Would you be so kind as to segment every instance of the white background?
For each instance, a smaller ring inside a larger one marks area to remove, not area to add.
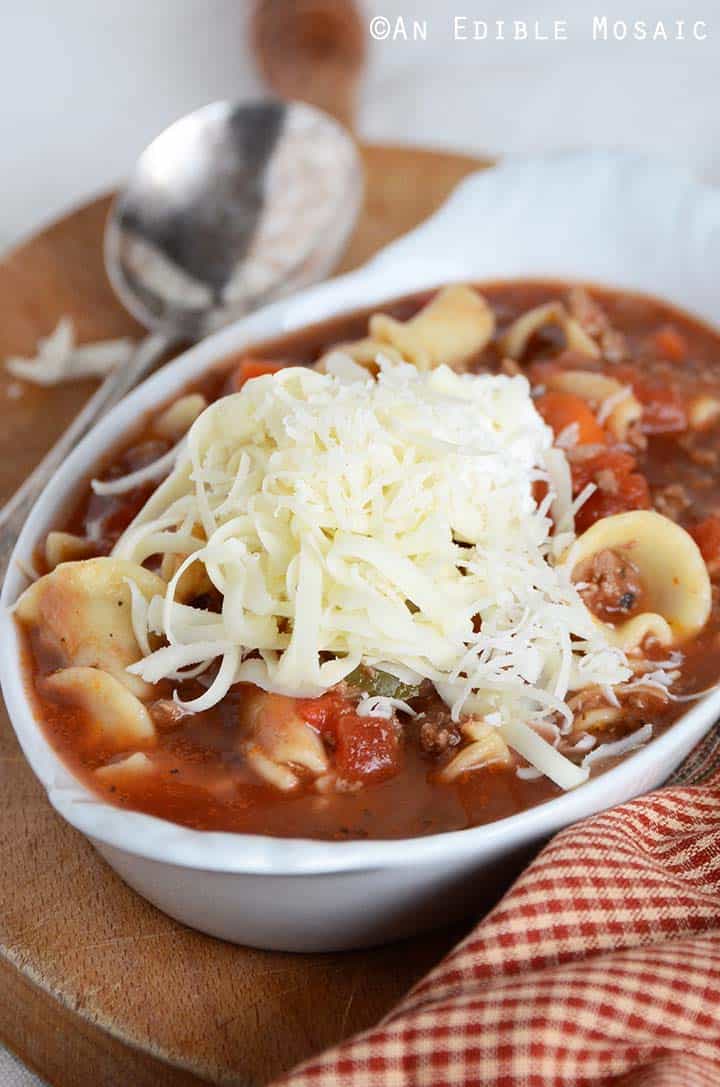
[[[636,148],[690,162],[703,176],[720,181],[720,6],[710,0],[495,0],[365,0],[366,16],[427,20],[427,41],[388,40],[372,44],[359,121],[359,131],[365,138],[495,153],[522,152],[581,146]],[[168,123],[190,109],[220,97],[242,98],[260,91],[245,37],[249,0],[0,0],[0,147],[2,151],[2,196],[0,200],[0,247],[10,245],[73,204],[117,183],[145,144]],[[626,20],[663,20],[670,32],[676,18],[707,21],[707,40],[601,42],[591,38],[593,15]],[[453,41],[453,16],[527,21],[531,41]],[[9,1087],[33,1080],[0,1052],[0,1084]],[[535,20],[546,35],[555,19],[567,19],[568,41],[533,41]]]
[[[427,41],[390,40],[372,45],[359,122],[360,132],[368,138],[497,153],[575,146],[633,147],[656,151],[694,164],[704,175],[720,179],[720,6],[709,0],[419,0],[364,0],[366,16],[427,20]],[[3,155],[0,245],[7,245],[72,204],[115,183],[154,134],[185,111],[218,97],[240,98],[260,90],[244,35],[250,0],[0,0],[0,145]],[[708,40],[599,42],[591,40],[592,15],[625,19],[663,19],[669,29],[676,18],[707,21]],[[567,19],[569,41],[452,41],[453,16],[524,21],[546,33],[555,19]]]

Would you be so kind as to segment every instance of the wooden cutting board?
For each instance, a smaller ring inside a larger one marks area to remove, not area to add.
[[[55,815],[22,756],[3,707],[0,718],[0,1039],[56,1087],[172,1087],[205,1082],[244,1085],[264,1084],[303,1059],[376,1022],[460,937],[457,929],[371,951],[321,955],[268,953],[234,946],[196,933],[167,918],[126,887],[81,837]],[[72,315],[80,342],[142,332],[115,299],[102,269],[101,238],[109,200],[105,197],[77,210],[16,250],[0,266],[0,356],[32,354],[39,337],[49,334],[63,314]],[[363,213],[341,269],[356,267],[387,242],[413,227],[439,206],[460,179],[481,164],[471,158],[374,145],[363,149],[367,186]],[[90,382],[45,390],[17,384],[0,369],[0,501],[10,496],[94,387]]]

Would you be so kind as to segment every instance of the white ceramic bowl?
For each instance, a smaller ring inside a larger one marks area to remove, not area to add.
[[[529,811],[479,828],[403,841],[327,842],[196,831],[102,803],[70,775],[45,739],[26,695],[14,625],[4,606],[0,619],[2,689],[20,744],[56,810],[87,837],[127,883],[171,916],[210,934],[257,947],[305,951],[360,947],[402,936],[464,915],[508,882],[523,859],[559,828],[661,784],[720,714],[720,692],[695,705],[665,734],[589,784]],[[720,314],[720,194],[695,182],[684,171],[644,160],[599,153],[512,162],[466,179],[439,213],[359,270],[264,309],[193,348],[133,392],[76,448],[38,501],[18,541],[15,556],[28,561],[36,544],[64,515],[65,507],[79,481],[143,413],[159,404],[212,363],[245,346],[339,314],[445,281],[537,277],[577,278],[659,294],[713,322]],[[17,563],[13,563],[2,592],[2,605],[12,604],[25,583]]]

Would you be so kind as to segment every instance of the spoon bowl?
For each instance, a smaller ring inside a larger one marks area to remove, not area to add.
[[[270,100],[241,105],[217,101],[180,119],[152,142],[139,159],[123,191],[112,208],[105,235],[106,266],[114,288],[126,307],[146,326],[167,335],[197,339],[264,303],[323,277],[334,264],[354,224],[362,197],[362,174],[358,153],[348,133],[328,115],[303,103]]]
[[[218,101],[186,116],[169,127],[143,152],[126,186],[113,205],[105,230],[105,265],[110,280],[124,306],[153,333],[145,339],[127,365],[110,372],[75,420],[0,512],[0,581],[5,577],[12,550],[28,514],[54,473],[97,420],[148,374],[169,347],[180,340],[197,340],[253,309],[324,277],[337,259],[354,224],[362,198],[362,172],[356,147],[342,126],[321,111],[301,103],[270,100],[241,105]]]

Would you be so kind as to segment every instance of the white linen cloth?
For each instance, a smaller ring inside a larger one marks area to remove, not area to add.
[[[495,154],[532,152],[571,147],[631,148],[662,154],[693,165],[702,176],[720,180],[720,118],[716,106],[720,84],[720,10],[712,0],[696,0],[690,5],[665,0],[495,0],[363,0],[364,16],[382,38],[389,19],[390,35],[371,44],[358,122],[359,134],[368,139]],[[4,148],[3,198],[0,202],[0,246],[12,245],[72,205],[117,183],[146,143],[177,116],[218,97],[242,98],[260,93],[246,38],[247,0],[62,0],[16,0],[3,6],[3,61],[0,70],[0,145]],[[0,1083],[9,1087],[29,1087],[40,1082],[0,1048]],[[646,35],[657,34],[658,21],[670,40],[636,40],[634,20],[647,20]],[[607,19],[609,40],[593,39],[593,19]]]

